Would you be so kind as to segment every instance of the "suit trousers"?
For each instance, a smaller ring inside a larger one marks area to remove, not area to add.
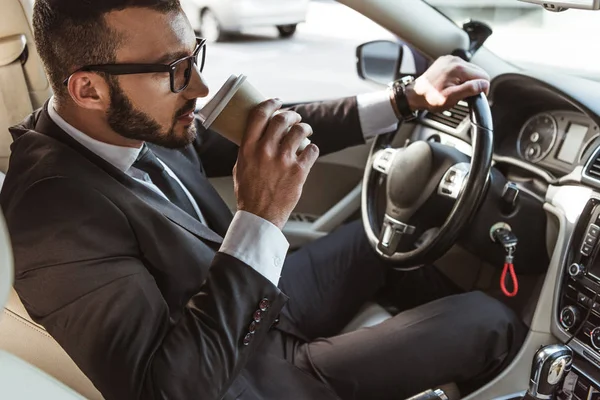
[[[283,312],[310,341],[306,342],[282,333],[272,333],[268,351],[275,353],[332,388],[341,399],[404,399],[424,390],[452,382],[457,383],[462,390],[469,390],[487,382],[503,369],[515,356],[525,338],[526,328],[516,315],[502,303],[480,292],[461,293],[440,298],[402,312],[376,326],[340,335],[340,331],[351,320],[366,301],[371,300],[382,287],[390,269],[390,264],[381,260],[369,245],[361,223],[357,221],[341,227],[329,235],[306,246],[287,257],[279,286],[290,298]],[[405,272],[412,275],[409,286],[403,289],[417,296],[421,293],[431,293],[434,280],[431,273]],[[438,297],[445,296],[452,291],[441,288],[436,280]]]

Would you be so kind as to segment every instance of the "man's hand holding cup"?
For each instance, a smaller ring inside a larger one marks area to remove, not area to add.
[[[319,149],[307,139],[312,133],[312,127],[301,122],[301,115],[291,111],[281,111],[282,102],[275,100],[268,100],[248,83],[244,75],[231,77],[212,99],[200,111],[199,116],[205,128],[213,130],[240,146],[237,162],[233,172],[238,209],[252,213],[267,220],[280,228],[284,226],[300,197],[307,175],[319,154]]]
[[[320,149],[312,143],[300,150],[307,137],[312,134],[312,127],[301,122],[301,116],[293,111],[278,112],[283,104],[277,100],[267,100],[253,110],[248,119],[247,130],[242,140],[236,165],[234,169],[234,186],[239,210],[247,211],[267,220],[282,229],[298,201],[308,174],[318,157]]]

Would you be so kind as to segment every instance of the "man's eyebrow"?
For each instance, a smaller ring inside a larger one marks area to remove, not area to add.
[[[155,61],[154,63],[161,64],[165,64],[176,61],[177,60],[186,57],[190,56],[190,53],[186,51],[180,51],[178,52],[173,52],[167,53]]]
[[[154,62],[154,63],[161,64],[165,64],[170,63],[185,57],[191,56],[197,44],[197,39],[195,39],[194,42],[194,46],[191,51],[184,51],[170,52],[165,54]]]

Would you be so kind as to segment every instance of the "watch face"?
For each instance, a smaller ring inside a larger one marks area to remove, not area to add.
[[[401,78],[400,81],[402,84],[407,85],[410,83],[411,83],[416,79],[412,76],[408,75]]]

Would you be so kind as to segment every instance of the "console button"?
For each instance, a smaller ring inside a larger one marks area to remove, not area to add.
[[[568,329],[572,328],[579,323],[580,317],[580,312],[576,307],[572,306],[568,306],[563,308],[560,314],[560,322],[563,327],[568,330]]]
[[[597,312],[600,313],[600,303],[594,302],[592,306],[592,309]]]
[[[577,302],[588,307],[590,304],[591,303],[591,299],[582,293],[578,293],[577,300]]]
[[[585,239],[585,244],[586,244],[592,247],[594,246],[597,240],[596,238],[588,234]]]
[[[591,331],[590,336],[590,340],[592,345],[596,350],[600,350],[600,328],[596,327]]]
[[[576,263],[574,263],[569,266],[568,271],[569,275],[574,278],[578,278],[583,276],[585,273],[585,269],[583,265]]]
[[[566,296],[574,300],[576,300],[577,294],[578,292],[573,286],[569,285],[565,288],[565,292]]]
[[[600,226],[593,224],[591,224],[588,229],[588,230],[587,234],[597,239],[600,233]]]
[[[592,246],[590,246],[584,243],[581,248],[581,254],[585,255],[583,256],[588,256],[591,254],[592,250]]]
[[[595,328],[591,323],[587,322],[586,323],[583,328],[583,333],[588,336],[592,336],[591,335],[592,330]]]

